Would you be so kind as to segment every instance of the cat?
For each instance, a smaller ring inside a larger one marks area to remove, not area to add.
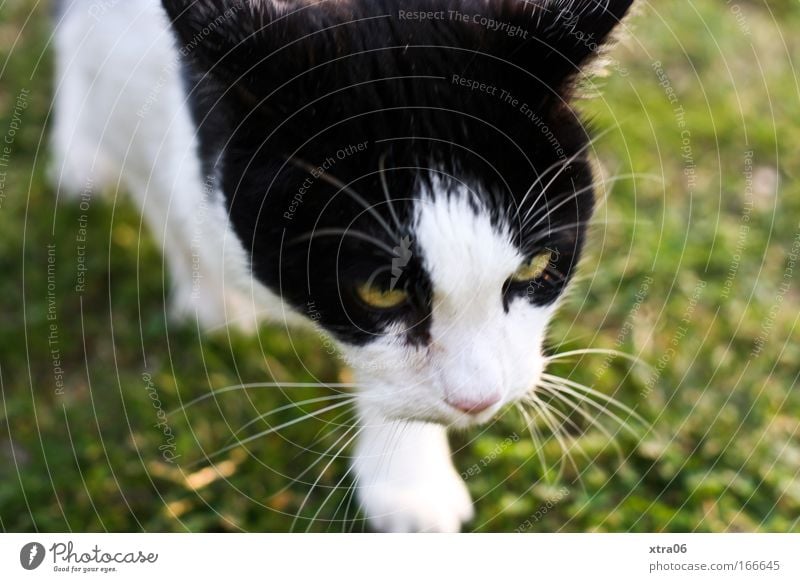
[[[309,325],[330,337],[356,377],[355,399],[359,425],[352,465],[360,504],[373,530],[394,532],[458,531],[474,516],[470,496],[451,460],[446,430],[474,428],[532,392],[541,380],[547,361],[542,352],[546,331],[581,257],[595,198],[587,129],[571,104],[589,65],[596,61],[633,2],[625,0],[61,0],[56,16],[55,176],[60,194],[121,184],[132,194],[166,259],[173,288],[172,310],[212,327],[236,321],[248,328],[264,317],[280,324]]]

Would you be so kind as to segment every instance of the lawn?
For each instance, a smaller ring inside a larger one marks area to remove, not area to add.
[[[571,462],[541,421],[533,426],[545,442],[538,448],[521,418],[511,409],[482,430],[453,435],[454,457],[476,501],[477,517],[468,528],[480,531],[800,531],[800,185],[800,81],[792,59],[800,56],[800,5],[794,0],[667,0],[643,4],[607,69],[586,88],[595,96],[579,104],[600,134],[594,152],[605,192],[581,275],[551,332],[552,351],[601,347],[631,354],[639,363],[596,353],[558,363],[553,371],[619,399],[648,422],[628,422],[629,431],[595,409],[571,415]],[[0,412],[0,531],[361,531],[366,529],[351,495],[346,457],[350,412],[343,408],[324,411],[327,387],[243,388],[243,384],[337,382],[349,378],[316,335],[264,326],[255,337],[228,330],[200,334],[192,324],[175,325],[164,314],[163,261],[123,193],[58,204],[47,176],[47,127],[52,95],[49,7],[40,1],[0,1]],[[240,444],[236,443],[308,414],[310,418]]]

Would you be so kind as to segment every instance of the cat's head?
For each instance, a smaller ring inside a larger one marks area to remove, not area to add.
[[[544,368],[543,343],[548,322],[577,265],[594,201],[586,131],[569,104],[577,80],[629,8],[632,0],[328,0],[164,0],[189,65],[189,85],[208,166],[214,166],[227,200],[234,229],[248,253],[256,279],[340,341],[341,350],[364,386],[364,404],[389,417],[425,419],[462,426],[479,422],[531,390]]]

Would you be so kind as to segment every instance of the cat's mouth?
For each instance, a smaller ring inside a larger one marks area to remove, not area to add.
[[[447,421],[443,423],[456,428],[468,428],[484,424],[489,421],[498,413],[502,406],[502,400],[499,396],[495,398],[486,399],[476,402],[453,402],[450,400],[445,400],[445,404],[448,409]]]
[[[504,404],[499,401],[489,406],[478,409],[465,410],[454,406],[443,399],[438,405],[420,412],[392,414],[388,415],[392,420],[403,421],[414,421],[438,424],[458,430],[464,430],[476,427],[490,422],[497,414],[503,410]]]
[[[439,422],[451,428],[460,429],[467,429],[486,424],[494,418],[500,410],[500,408],[494,409],[486,410],[476,413],[470,413],[457,411],[444,422]]]

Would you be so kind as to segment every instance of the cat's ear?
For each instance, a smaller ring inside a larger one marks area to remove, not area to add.
[[[521,45],[514,49],[514,61],[524,60],[525,68],[535,69],[550,86],[557,87],[572,77],[602,52],[612,35],[631,7],[635,0],[503,0],[502,13],[510,9],[509,19],[523,31],[527,31]]]

